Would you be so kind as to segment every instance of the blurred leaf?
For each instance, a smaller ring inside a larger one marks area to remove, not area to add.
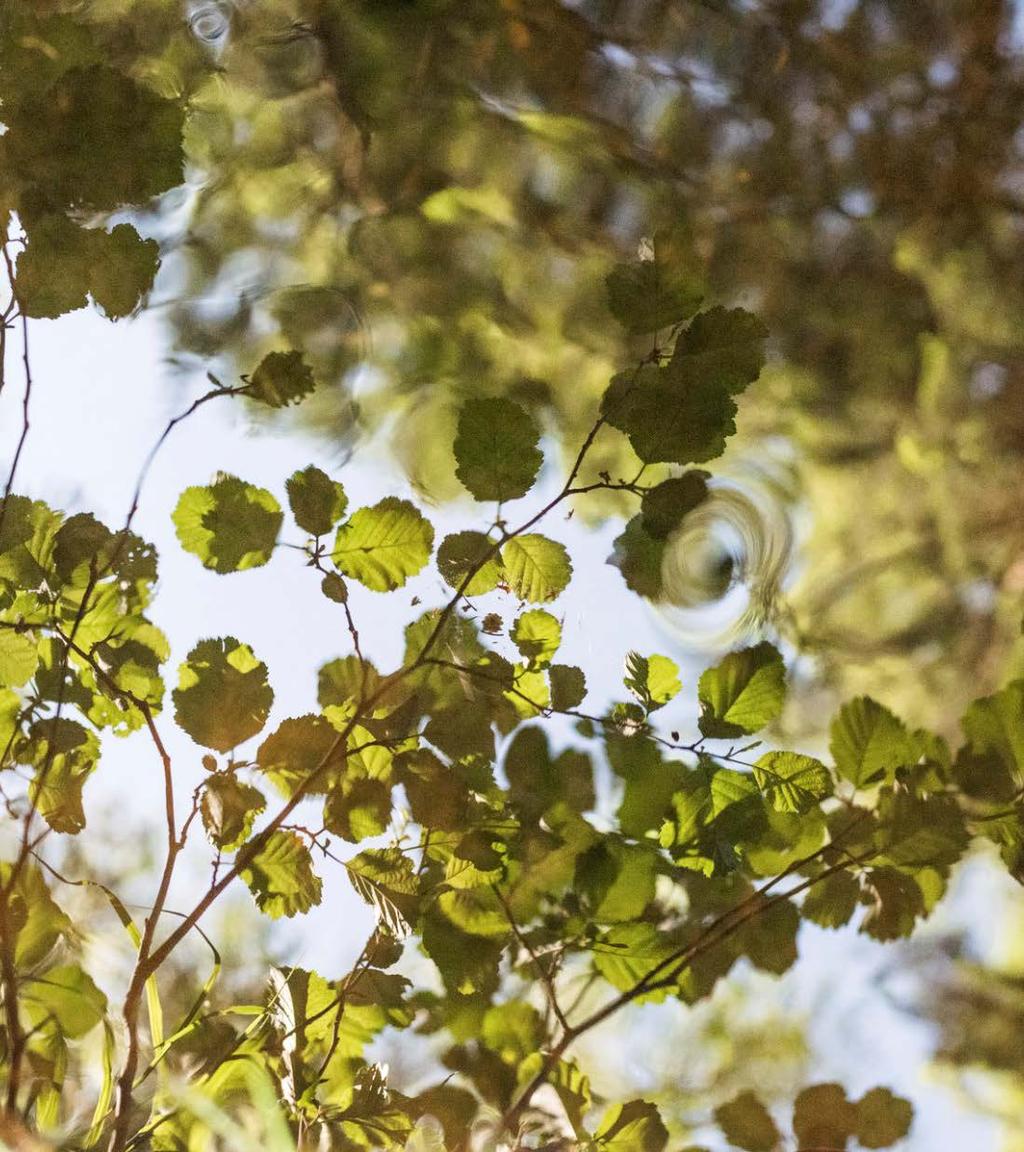
[[[714,1114],[717,1122],[727,1140],[734,1146],[750,1152],[773,1152],[781,1140],[781,1136],[770,1113],[754,1092],[747,1090],[737,1095],[730,1101],[717,1107]]]
[[[252,398],[272,408],[282,408],[301,401],[315,389],[315,381],[311,370],[300,352],[293,350],[269,352],[253,372],[249,382],[248,393]]]
[[[909,1132],[913,1119],[914,1108],[909,1101],[895,1095],[887,1088],[877,1087],[866,1093],[856,1104],[856,1138],[863,1147],[873,1149],[889,1147],[903,1139]]]

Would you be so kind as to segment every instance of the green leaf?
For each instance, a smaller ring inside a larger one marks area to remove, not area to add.
[[[658,331],[687,319],[697,310],[703,298],[703,292],[687,266],[689,262],[682,260],[671,238],[660,233],[654,240],[652,258],[618,264],[606,278],[609,309],[628,332],[639,335]]]
[[[856,1128],[856,1111],[853,1104],[849,1102],[841,1085],[834,1083],[827,1083],[808,1087],[800,1092],[794,1103],[793,1128],[800,1148],[828,1148],[842,1152]]]
[[[658,655],[645,657],[631,650],[626,658],[625,686],[636,698],[642,707],[649,713],[661,708],[675,697],[681,689],[678,666],[669,658]]]
[[[284,795],[291,797],[299,787],[310,793],[325,793],[331,785],[331,774],[341,760],[340,735],[323,716],[309,715],[286,719],[261,744],[256,754],[256,765]]]
[[[764,343],[768,334],[766,327],[758,317],[742,309],[728,309],[718,306],[697,315],[676,343],[670,365],[681,380],[693,387],[704,381],[711,380],[731,394],[739,393],[758,378],[764,363]]]
[[[343,516],[348,502],[343,486],[318,468],[312,465],[297,471],[285,482],[290,508],[298,526],[313,536],[321,536],[327,534]]]
[[[116,225],[109,233],[101,229],[84,229],[61,214],[51,214],[33,221],[28,230],[28,246],[17,262],[17,284],[19,297],[30,317],[53,318],[85,306],[89,295],[110,319],[116,319],[132,314],[151,287],[160,262],[158,244],[152,240],[143,240],[132,226],[126,223]]]
[[[273,701],[273,692],[268,683],[266,665],[257,660],[250,648],[233,637],[205,639],[193,648],[179,670],[179,683],[173,694],[176,722],[197,744],[226,753],[263,729]]]
[[[520,599],[532,603],[544,603],[555,599],[568,587],[572,573],[572,566],[567,552],[563,545],[537,533],[514,537],[506,542],[501,553],[510,590]]]
[[[845,703],[831,725],[830,747],[838,774],[858,788],[883,780],[891,783],[898,768],[916,763],[918,754],[903,723],[887,709],[869,697],[859,697]]]
[[[695,318],[686,332],[679,337],[668,365],[647,364],[613,378],[602,401],[602,414],[608,423],[626,433],[636,454],[646,463],[700,463],[722,454],[726,438],[735,432],[736,405],[733,396],[758,376],[763,360],[764,328],[757,319],[744,311],[716,308]]]
[[[823,928],[837,929],[848,924],[858,905],[860,889],[857,879],[848,872],[843,871],[832,874],[814,885],[807,893],[801,907],[801,916]]]
[[[468,401],[460,410],[454,448],[457,477],[477,500],[505,502],[524,496],[532,487],[544,458],[538,447],[539,430],[527,412],[507,398],[479,398]]]
[[[870,870],[866,879],[866,893],[871,899],[868,911],[859,927],[861,932],[879,941],[887,941],[910,936],[914,929],[917,919],[925,914],[924,894],[914,878],[889,867]]]
[[[410,502],[394,497],[387,497],[374,506],[358,509],[348,521],[339,528],[332,559],[343,574],[357,580],[372,591],[383,592],[401,587],[424,567],[430,558],[434,537],[433,527]]]
[[[587,899],[594,922],[605,924],[637,921],[654,898],[657,863],[657,856],[649,847],[608,839],[596,844],[578,857],[573,888]]]
[[[69,207],[102,211],[132,204],[142,204],[182,182],[184,158],[182,144],[184,102],[164,98],[119,70],[103,64],[68,69],[53,85],[24,101],[18,125],[6,143],[6,159],[13,171],[31,173],[34,186],[46,189],[46,200]]]
[[[668,479],[645,492],[641,504],[641,518],[644,529],[653,539],[664,540],[680,525],[688,513],[707,499],[709,492],[708,484],[709,474],[700,470],[690,470],[681,476]]]
[[[1018,679],[1009,684],[997,694],[976,700],[968,707],[961,724],[974,752],[979,755],[992,754],[998,756],[1018,784],[1024,779],[1024,679]]]
[[[519,651],[528,661],[532,669],[547,668],[561,643],[561,624],[555,617],[543,609],[532,609],[521,614],[516,620],[511,631],[511,637]]]
[[[291,831],[276,830],[270,834],[260,848],[247,862],[240,875],[251,891],[260,910],[273,919],[289,917],[306,912],[321,901],[321,880],[314,872],[310,852],[299,835]]]
[[[69,1039],[77,1039],[87,1034],[103,1019],[107,1006],[106,998],[93,981],[78,965],[62,965],[48,970],[39,976],[30,978],[25,985],[24,998],[28,1014],[34,1025],[43,1025],[47,1019],[53,1020],[63,1036]]]
[[[346,868],[353,887],[363,900],[375,908],[384,927],[395,936],[405,936],[417,919],[419,882],[411,860],[395,848],[365,850],[346,863]]]
[[[356,778],[335,785],[328,794],[324,809],[323,823],[327,830],[354,844],[373,836],[381,835],[389,826],[392,811],[391,786],[381,780]]]
[[[781,654],[769,643],[763,642],[753,647],[729,654],[717,667],[705,671],[700,678],[698,692],[703,711],[699,722],[701,731],[706,737],[730,739],[759,731],[775,720],[781,713],[785,698],[785,667]]]
[[[770,1113],[754,1092],[748,1090],[740,1093],[730,1101],[717,1107],[714,1113],[716,1121],[730,1144],[747,1152],[773,1152],[781,1140],[781,1135]]]
[[[484,560],[493,550],[494,544],[484,533],[473,531],[464,531],[445,537],[437,551],[437,566],[442,577],[451,588],[458,589],[473,569],[480,565],[464,589],[464,596],[482,595],[494,590],[502,579],[502,569],[497,553]]]
[[[61,718],[48,718],[34,723],[29,731],[29,757],[36,770],[30,783],[29,794],[31,802],[40,815],[54,831],[71,834],[79,833],[85,825],[82,797],[84,783],[98,763],[100,748],[97,736],[77,722]]]
[[[626,1103],[613,1105],[606,1111],[594,1136],[595,1143],[608,1152],[663,1152],[668,1142],[669,1134],[655,1105],[644,1100],[634,1100]]]
[[[662,972],[661,966],[676,950],[675,943],[649,923],[628,923],[614,926],[603,934],[593,950],[594,969],[617,991],[630,991],[650,973],[657,969]],[[663,990],[651,995],[651,999],[662,1000],[669,994]]]
[[[549,678],[552,709],[560,712],[573,710],[582,703],[586,695],[586,683],[583,671],[575,666],[555,664],[549,668]]]
[[[832,794],[832,780],[826,767],[814,758],[790,752],[770,752],[761,756],[754,765],[753,775],[766,800],[778,812],[802,814]]]
[[[151,239],[142,239],[131,224],[120,223],[108,233],[98,229],[91,233],[94,261],[89,280],[90,294],[96,304],[110,320],[132,315],[152,287],[160,262],[158,242]]]
[[[210,776],[205,783],[201,799],[200,810],[204,827],[212,843],[221,850],[233,850],[250,835],[255,817],[265,809],[267,800],[259,790],[238,780],[234,773],[221,773]]]
[[[662,576],[662,566],[665,548],[664,541],[650,534],[645,527],[642,514],[633,517],[627,524],[625,530],[613,541],[613,551],[606,562],[619,569],[629,589],[653,601],[661,599],[663,587]]]
[[[266,355],[251,375],[247,394],[256,400],[273,408],[282,408],[300,401],[315,389],[315,382],[312,372],[299,351],[273,351]]]
[[[206,568],[222,574],[264,566],[271,558],[283,520],[283,514],[279,504],[270,492],[227,474],[220,474],[211,486],[187,488],[182,494],[172,515],[178,539],[184,549],[199,558]]]
[[[691,387],[676,374],[671,364],[665,367],[651,364],[614,376],[602,400],[602,414],[607,423],[626,434],[635,453],[645,463],[700,463],[722,455],[727,437],[735,432],[736,404],[728,392],[709,381],[702,381]]]
[[[876,1087],[865,1094],[856,1104],[856,1138],[863,1147],[873,1149],[889,1147],[901,1140],[909,1133],[913,1119],[914,1109],[909,1101],[895,1095],[887,1088]]]
[[[0,688],[19,688],[26,684],[35,673],[38,662],[38,654],[37,645],[32,635],[28,633],[17,632],[12,629],[4,628],[0,630]]]

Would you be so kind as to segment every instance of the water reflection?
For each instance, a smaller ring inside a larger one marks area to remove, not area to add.
[[[636,354],[609,324],[602,281],[611,263],[664,226],[682,237],[712,301],[756,307],[772,331],[776,365],[742,401],[743,450],[752,473],[718,478],[713,502],[687,526],[665,563],[679,643],[736,642],[781,611],[770,603],[783,585],[791,636],[816,651],[837,695],[884,680],[888,701],[929,724],[955,717],[963,700],[1024,667],[1019,625],[1024,539],[1024,73],[1018,4],[1011,0],[715,0],[529,0],[448,4],[360,0],[51,0],[13,5],[25,35],[96,55],[187,103],[188,194],[151,228],[165,240],[162,290],[175,357],[243,374],[273,348],[303,346],[315,360],[321,395],[305,418],[345,445],[384,429],[404,469],[436,500],[456,494],[447,442],[452,409],[468,394],[511,394],[532,406],[567,455],[581,442],[610,374]],[[799,460],[800,580],[788,588],[793,532],[753,476],[774,436],[791,442]],[[595,454],[595,469],[631,475],[634,461]],[[962,589],[989,590],[966,604]]]
[[[796,476],[791,462],[779,461],[774,466],[742,460],[711,481],[709,497],[689,514],[667,544],[662,565],[663,598],[657,606],[671,632],[686,649],[719,650],[750,641],[772,621],[779,609],[780,597],[791,578],[795,539]]]

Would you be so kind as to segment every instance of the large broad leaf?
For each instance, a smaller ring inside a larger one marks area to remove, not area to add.
[[[762,321],[746,310],[716,307],[697,315],[676,343],[670,365],[681,380],[693,386],[710,380],[731,394],[741,392],[758,377],[764,363],[764,343],[768,333]]]
[[[228,751],[256,734],[263,728],[273,702],[273,691],[267,682],[267,666],[256,658],[250,648],[233,637],[204,639],[192,649],[179,671],[179,683],[173,694],[176,722],[198,744],[223,752]]]
[[[333,480],[319,468],[312,465],[295,472],[286,482],[289,505],[296,522],[300,528],[314,536],[326,535],[342,517],[347,506],[347,497],[341,484]]]
[[[289,917],[306,912],[312,907],[320,903],[322,883],[314,871],[309,850],[299,835],[291,831],[277,830],[271,834],[241,872],[242,878],[250,889],[260,910],[272,918]]]
[[[510,400],[503,398],[483,398],[468,401],[460,411],[454,449],[457,477],[477,500],[503,502],[524,496],[532,487],[544,458],[538,447],[539,430],[528,413]]]
[[[222,574],[263,566],[271,558],[283,520],[283,513],[277,501],[269,491],[247,483],[234,476],[222,474],[210,486],[190,487],[183,492],[172,515],[178,538],[184,549],[198,557],[205,567]]]
[[[126,223],[119,224],[109,231],[82,228],[62,214],[51,214],[34,221],[28,231],[28,245],[17,264],[17,289],[28,316],[54,318],[84,306],[89,295],[110,319],[117,319],[132,314],[151,287],[160,263],[158,244],[153,240],[143,240],[132,226]]]
[[[767,1109],[754,1092],[748,1090],[740,1093],[731,1100],[715,1109],[715,1119],[730,1145],[748,1152],[774,1152],[781,1139],[781,1134]]]
[[[968,708],[962,722],[962,726],[975,754],[996,754],[1018,784],[1024,777],[1024,678],[1009,683],[1000,693],[976,700]]]
[[[708,379],[693,386],[680,379],[671,364],[665,367],[649,364],[613,377],[602,403],[602,414],[607,422],[626,434],[635,453],[645,463],[700,463],[721,455],[727,438],[735,432],[736,404],[729,392]]]
[[[807,811],[832,793],[832,780],[825,765],[811,757],[791,752],[768,752],[759,758],[753,768],[754,777],[766,800],[778,812],[799,814]]]
[[[13,171],[29,174],[36,187],[45,189],[47,201],[65,207],[103,211],[131,204],[141,204],[182,182],[184,158],[182,143],[184,102],[164,98],[115,68],[100,64],[67,70],[51,88],[26,101],[5,142],[5,157]]]
[[[331,768],[338,763],[341,755],[339,734],[323,716],[306,715],[286,719],[261,744],[255,757],[259,768],[284,795],[291,796],[299,788],[306,792],[325,793],[331,785]]]
[[[695,318],[688,330],[679,337],[671,360],[664,366],[649,364],[614,377],[602,401],[602,413],[607,422],[626,433],[635,452],[646,463],[698,463],[721,455],[727,437],[735,431],[735,394],[756,378],[762,366],[764,329],[756,318],[743,311],[717,308]]]
[[[410,502],[394,497],[387,497],[374,506],[358,509],[338,531],[332,558],[339,570],[374,591],[383,592],[401,587],[424,567],[430,558],[434,536],[433,527]]]
[[[634,1100],[623,1104],[612,1105],[606,1112],[594,1136],[594,1143],[607,1152],[662,1152],[668,1143],[669,1135],[656,1106],[644,1100]]]
[[[918,756],[912,741],[902,722],[887,709],[869,697],[858,697],[846,703],[832,723],[830,746],[838,774],[859,788],[881,780],[892,781],[898,768],[916,763]]]
[[[779,717],[785,700],[785,666],[781,655],[770,643],[764,642],[753,647],[729,654],[717,667],[705,671],[700,678],[698,691],[703,711],[699,722],[702,733],[707,737],[729,739],[759,731]]]
[[[570,583],[572,566],[567,552],[563,545],[538,534],[529,534],[511,538],[504,546],[501,554],[510,590],[521,600],[536,603],[542,603],[556,599]]]

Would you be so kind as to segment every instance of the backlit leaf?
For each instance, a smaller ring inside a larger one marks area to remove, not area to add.
[[[263,566],[271,558],[283,520],[283,512],[271,492],[222,473],[210,486],[190,487],[182,493],[172,516],[178,538],[183,548],[199,558],[205,567],[222,574]]]
[[[179,670],[179,683],[173,694],[176,722],[197,744],[225,753],[258,733],[264,726],[273,701],[273,692],[268,683],[266,666],[257,659],[250,648],[233,637],[201,640],[191,651]]]
[[[375,506],[358,509],[338,531],[332,558],[339,571],[376,592],[388,591],[401,587],[424,567],[430,558],[434,536],[434,529],[411,502],[387,496]]]
[[[293,831],[277,830],[268,836],[257,852],[248,859],[240,874],[252,893],[259,909],[271,918],[290,917],[307,912],[312,907],[320,903],[322,883],[314,871],[310,852],[300,836]]]
[[[528,534],[512,538],[506,542],[501,553],[508,583],[514,595],[527,602],[542,603],[556,599],[570,583],[572,566],[567,552],[563,545],[538,534]]]
[[[832,793],[832,781],[826,767],[814,758],[790,752],[769,752],[760,757],[755,763],[753,770],[754,777],[766,800],[776,811],[800,814],[813,807]]]
[[[785,665],[779,652],[769,643],[763,642],[753,647],[729,654],[716,667],[703,672],[699,682],[699,696],[702,707],[699,727],[706,737],[729,739],[756,732],[773,722],[781,713],[785,698]]]

